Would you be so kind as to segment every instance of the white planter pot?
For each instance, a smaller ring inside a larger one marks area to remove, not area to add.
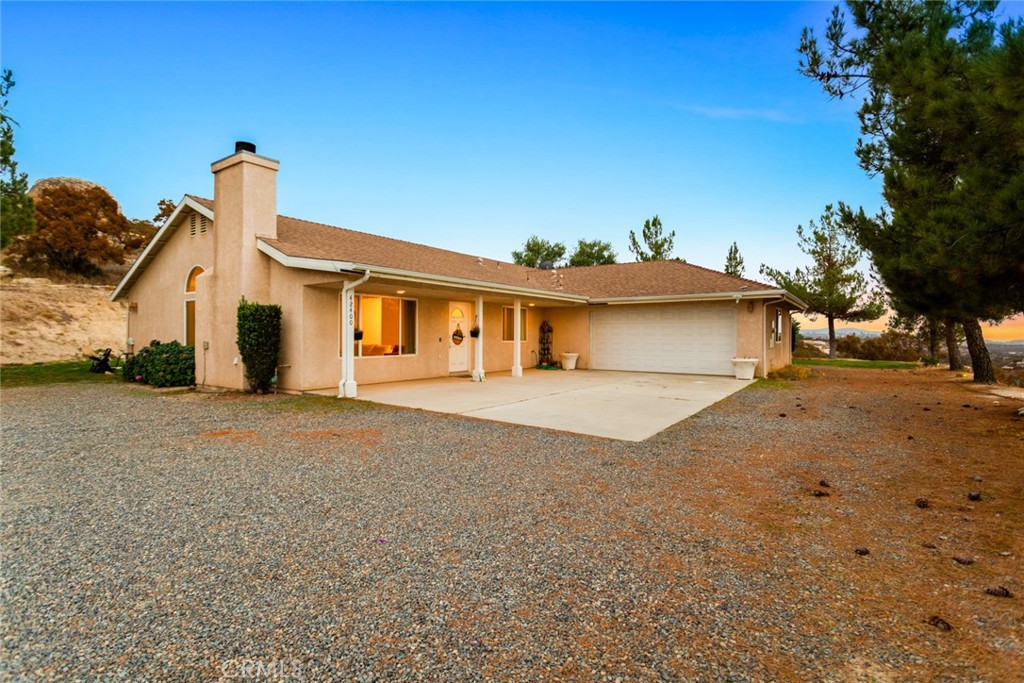
[[[575,370],[577,361],[579,355],[578,353],[563,353],[560,355],[562,368],[566,370]]]
[[[756,358],[733,358],[731,361],[733,366],[736,379],[743,380],[749,380],[753,379],[754,373],[759,360]]]

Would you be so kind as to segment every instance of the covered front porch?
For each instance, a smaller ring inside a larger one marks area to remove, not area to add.
[[[525,368],[532,368],[540,361],[556,358],[549,342],[541,337],[541,324],[553,314],[560,322],[562,351],[573,351],[586,344],[587,308],[584,297],[539,291],[455,283],[436,284],[369,271],[359,277],[307,285],[304,306],[303,360],[319,356],[321,367],[319,379],[311,365],[303,382],[303,391],[325,388],[323,363],[333,363],[323,350],[328,347],[335,350],[337,397],[357,398],[365,386],[405,380],[460,376],[481,382],[494,372],[507,372],[510,377],[521,377]],[[324,322],[333,317],[333,343],[325,336],[331,326]]]

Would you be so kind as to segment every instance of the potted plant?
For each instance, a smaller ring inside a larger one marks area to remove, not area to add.
[[[354,340],[357,341],[361,341],[363,338],[363,331],[359,328],[355,328],[354,331]]]
[[[474,325],[470,330],[470,336],[473,338],[478,338],[480,334],[480,329],[478,325]]]

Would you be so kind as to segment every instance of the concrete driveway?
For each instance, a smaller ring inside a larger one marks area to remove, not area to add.
[[[524,377],[514,378],[508,372],[490,374],[482,384],[466,378],[443,378],[359,386],[359,399],[386,404],[454,414],[628,441],[641,441],[725,398],[752,383],[728,377],[601,371],[544,371],[524,370]]]

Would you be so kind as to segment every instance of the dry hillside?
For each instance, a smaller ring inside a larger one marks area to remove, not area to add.
[[[71,284],[55,284],[44,278],[16,278],[3,280],[0,290],[0,364],[19,364],[46,361],[79,359],[99,349],[110,347],[116,352],[124,349],[125,317],[123,305],[109,301],[110,286]]]

